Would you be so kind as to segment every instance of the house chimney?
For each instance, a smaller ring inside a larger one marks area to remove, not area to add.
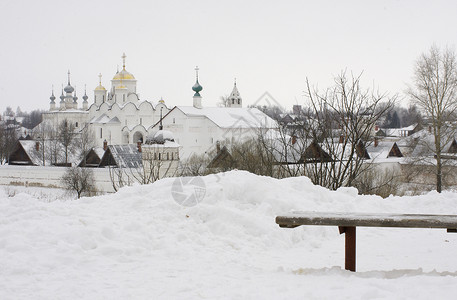
[[[39,151],[40,147],[40,145],[39,141],[36,141],[35,146],[36,151]]]
[[[342,135],[340,135],[339,139],[339,143],[344,143],[344,136]]]
[[[217,154],[220,153],[221,149],[220,147],[220,143],[218,140],[216,143],[216,149],[217,153],[216,151]]]
[[[378,137],[375,137],[374,140],[374,147],[378,147],[379,142]]]
[[[294,134],[292,137],[291,143],[292,141],[292,145],[294,145],[296,143],[297,139],[297,138]]]
[[[379,125],[375,125],[375,131],[378,131],[379,129]]]
[[[108,142],[107,144],[106,138],[103,143],[103,150],[106,151],[108,147]]]
[[[140,152],[142,152],[141,141],[138,141],[137,144],[138,152],[142,153]]]

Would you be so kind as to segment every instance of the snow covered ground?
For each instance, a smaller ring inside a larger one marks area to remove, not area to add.
[[[0,299],[380,299],[432,299],[454,298],[457,292],[457,235],[438,229],[357,228],[357,273],[344,271],[344,235],[339,235],[337,227],[303,226],[293,229],[281,229],[274,223],[275,216],[295,210],[330,211],[457,214],[457,193],[431,193],[422,196],[381,198],[374,196],[357,196],[356,189],[346,188],[333,192],[314,185],[305,177],[279,180],[238,171],[225,173],[203,177],[200,196],[204,195],[201,202],[191,207],[179,205],[175,200],[179,183],[172,178],[144,186],[127,187],[114,194],[72,201],[54,201],[57,195],[52,193],[45,197],[12,191],[4,186],[0,191]],[[194,187],[187,185],[182,193],[192,193]]]

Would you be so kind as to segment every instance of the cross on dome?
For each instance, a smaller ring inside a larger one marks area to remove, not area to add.
[[[123,70],[125,70],[125,60],[126,56],[124,52],[122,56],[123,62]]]

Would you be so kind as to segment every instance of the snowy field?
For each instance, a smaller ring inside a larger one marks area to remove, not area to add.
[[[357,196],[356,189],[346,188],[333,192],[314,185],[305,177],[278,180],[237,171],[203,177],[200,193],[205,195],[200,203],[190,208],[176,203],[176,179],[165,179],[150,185],[125,188],[114,194],[69,201],[60,190],[43,191],[0,187],[0,299],[380,299],[451,299],[457,296],[457,235],[438,229],[357,228],[357,273],[344,271],[344,235],[339,235],[337,227],[303,226],[293,229],[281,229],[275,223],[275,216],[295,210],[311,211],[457,214],[457,193],[431,193],[422,196],[381,198],[374,196]],[[192,192],[192,186],[187,186],[182,193]]]

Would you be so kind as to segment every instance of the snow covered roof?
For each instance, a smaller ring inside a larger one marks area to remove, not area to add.
[[[379,129],[381,130],[387,135],[385,136],[396,137],[403,137],[407,136],[416,129],[417,131],[418,124],[414,124],[409,126],[401,128],[383,128]]]
[[[242,108],[212,107],[196,108],[192,106],[178,106],[176,107],[189,117],[205,117],[209,119],[217,125],[222,128],[273,128],[277,127],[276,122],[271,118],[257,108]]]
[[[174,142],[174,138],[173,133],[167,130],[158,130],[157,132],[150,134],[147,136],[145,144],[163,144],[167,141],[172,142]]]
[[[116,117],[111,118],[105,114],[103,114],[97,118],[95,117],[89,122],[93,124],[96,123],[101,124],[114,123],[112,124],[120,123],[120,120]]]
[[[57,153],[57,157],[52,162],[49,158],[49,153],[45,152],[45,161],[43,162],[43,147],[41,142],[36,140],[19,140],[15,150],[11,153],[10,158],[10,164],[21,165],[29,165],[42,166],[44,165],[49,166],[53,164],[61,164],[65,163],[65,156],[63,152],[64,147],[61,145],[58,147],[62,150]],[[67,159],[68,163],[72,165],[79,163],[80,159],[80,151],[69,151]]]
[[[177,148],[181,147],[179,144],[173,141],[166,140],[163,144],[144,144],[143,143],[142,148],[149,148],[147,147],[156,148]]]
[[[44,113],[49,114],[53,114],[60,113],[58,114],[65,113],[75,113],[86,114],[90,113],[86,110],[72,109],[68,109],[64,110],[59,110],[47,111]]]
[[[20,146],[21,146],[33,165],[39,166],[43,165],[42,152],[36,149],[37,143],[38,143],[39,150],[41,147],[41,143],[38,142],[33,140],[19,140],[18,142]],[[15,159],[12,153],[10,163],[19,164],[22,162],[26,163],[25,162],[25,161],[19,159],[13,162],[11,160]],[[16,148],[16,152],[20,149]],[[51,163],[47,162],[45,163],[49,164]]]
[[[94,151],[99,158],[102,158],[105,152],[104,148],[102,147],[97,147],[93,148]]]
[[[126,145],[109,145],[103,156],[101,161],[100,166],[108,166],[114,163],[117,167],[122,168],[137,168],[142,167],[142,153],[138,151],[137,145],[128,144]]]

